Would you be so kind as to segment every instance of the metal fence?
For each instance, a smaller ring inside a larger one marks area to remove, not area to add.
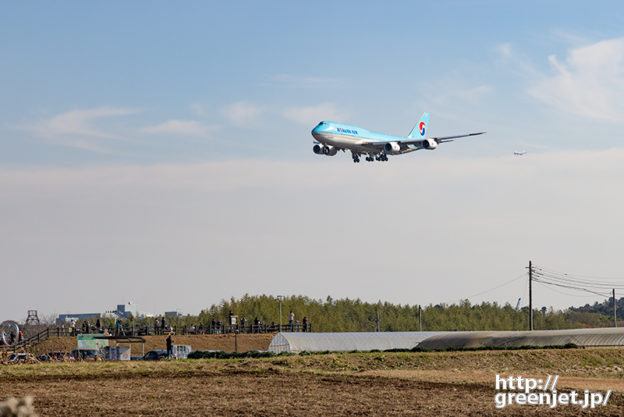
[[[166,326],[159,325],[153,326],[141,325],[122,325],[111,328],[96,328],[93,325],[88,328],[75,327],[75,328],[62,326],[45,328],[34,334],[24,339],[22,343],[15,345],[0,347],[6,349],[14,350],[15,346],[30,346],[43,341],[51,337],[74,337],[81,334],[105,334],[119,336],[140,336],[173,334],[180,335],[223,334],[253,334],[285,332],[312,332],[312,325],[307,322],[305,326],[301,323],[297,322],[290,324],[263,324],[263,323],[247,325],[224,325],[218,322],[205,326],[203,324],[186,326]]]

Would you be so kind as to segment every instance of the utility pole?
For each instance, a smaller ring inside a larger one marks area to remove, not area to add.
[[[529,268],[528,266],[529,272],[529,323],[530,331],[533,331],[533,318],[532,297],[532,261],[529,261]]]
[[[418,308],[419,327],[419,331],[422,331],[422,320],[421,311],[422,313],[421,305],[419,305]]]
[[[617,327],[617,307],[615,293],[615,289],[613,289],[613,307],[614,323],[614,327]]]
[[[377,332],[380,332],[380,320],[379,311],[377,311],[376,329]]]

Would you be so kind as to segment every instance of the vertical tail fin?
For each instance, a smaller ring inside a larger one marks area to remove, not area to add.
[[[429,120],[429,113],[425,112],[420,119],[417,125],[413,128],[408,137],[410,139],[418,139],[425,138],[428,130]]]

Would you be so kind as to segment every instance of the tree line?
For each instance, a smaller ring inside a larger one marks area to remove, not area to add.
[[[466,299],[457,304],[431,304],[421,307],[420,318],[418,305],[403,305],[380,301],[376,303],[365,302],[358,299],[334,299],[329,296],[324,300],[298,295],[284,297],[282,301],[282,322],[287,325],[290,312],[294,312],[295,320],[301,322],[305,316],[312,327],[313,331],[334,332],[363,331],[376,331],[378,324],[381,331],[412,331],[419,330],[419,325],[425,331],[458,330],[528,330],[528,307],[516,310],[508,303],[502,305],[496,302],[484,302],[480,304],[472,304]],[[202,311],[196,319],[198,323],[209,324],[212,320],[225,321],[230,312],[249,321],[258,320],[267,324],[274,323],[279,325],[279,301],[275,296],[247,294],[237,299],[233,297],[213,305]],[[602,311],[583,311],[571,308],[565,311],[557,311],[543,307],[534,311],[534,329],[560,329],[590,327],[606,327],[612,325],[612,317]]]
[[[325,300],[298,295],[284,297],[282,301],[282,323],[287,326],[291,310],[296,322],[302,323],[304,316],[313,332],[327,332],[376,331],[379,324],[379,331],[433,331],[506,330],[528,330],[528,306],[517,310],[508,303],[486,302],[474,304],[464,300],[456,304],[431,304],[422,306],[419,314],[419,305],[405,305],[382,302],[372,303],[350,298],[334,299],[328,296]],[[216,322],[227,326],[230,313],[238,316],[239,324],[244,317],[247,325],[259,322],[265,325],[280,324],[279,301],[274,295],[247,295],[223,300],[203,310],[199,315],[166,316],[166,325],[189,329],[191,325],[208,328]],[[563,312],[544,307],[534,310],[534,328],[546,330],[591,327],[609,327],[613,325],[611,300],[589,306],[571,307]],[[159,318],[136,317],[131,320],[123,320],[125,326],[146,326],[151,328]],[[102,326],[114,329],[115,321],[111,318],[102,318]],[[622,304],[620,311],[624,311],[624,299],[619,299],[618,305]]]

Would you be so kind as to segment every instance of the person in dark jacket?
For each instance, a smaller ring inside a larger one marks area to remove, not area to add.
[[[173,353],[173,341],[170,333],[166,339],[167,355],[168,358],[171,358]]]

